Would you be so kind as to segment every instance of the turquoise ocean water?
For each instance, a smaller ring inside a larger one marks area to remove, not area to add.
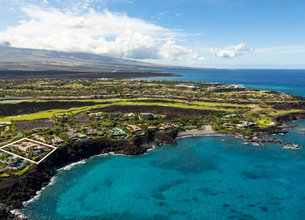
[[[211,137],[190,138],[178,139],[178,146],[163,146],[144,155],[132,157],[110,155],[106,156],[97,156],[66,170],[59,170],[51,185],[42,191],[37,199],[28,204],[24,212],[30,219],[194,219],[304,219],[305,213],[305,150],[285,150],[279,146],[270,143],[265,147],[257,147],[245,144],[237,138],[225,136]],[[289,123],[297,126],[289,130],[289,135],[276,136],[305,146],[305,120]],[[294,86],[290,82],[285,85],[268,85],[272,87],[277,86],[292,93],[302,93],[305,87]],[[264,85],[252,81],[253,84],[264,87]],[[199,73],[193,73],[195,78]],[[295,85],[300,83],[295,81]]]

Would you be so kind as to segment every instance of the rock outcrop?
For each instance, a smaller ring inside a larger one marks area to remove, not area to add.
[[[169,130],[162,133],[149,133],[146,135],[137,137],[132,141],[119,141],[115,142],[105,139],[95,139],[69,144],[60,148],[38,165],[32,166],[23,176],[12,176],[0,179],[0,219],[12,219],[16,218],[9,212],[11,210],[23,208],[23,203],[31,199],[39,191],[45,186],[48,185],[52,177],[56,174],[56,170],[69,164],[77,162],[91,157],[97,155],[113,152],[118,154],[131,155],[138,155],[146,153],[150,149],[155,146],[162,145],[175,145],[176,143],[175,139],[178,133],[178,130]]]

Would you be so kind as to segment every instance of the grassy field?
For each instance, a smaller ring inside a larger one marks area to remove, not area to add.
[[[278,116],[287,114],[292,113],[297,113],[303,111],[299,109],[294,109],[292,110],[280,111],[275,113],[271,113],[268,115],[273,116]]]
[[[89,106],[72,108],[68,109],[55,109],[44,111],[39,112],[26,115],[13,116],[1,118],[0,120],[3,121],[9,121],[13,120],[18,121],[31,120],[47,118],[52,118],[53,115],[61,115],[69,113],[78,113],[80,112],[89,110],[93,108],[100,108],[108,106],[104,104],[98,104],[100,105]]]
[[[267,116],[263,116],[261,117],[260,118],[260,119],[256,121],[256,122],[260,128],[265,128],[270,126],[274,124],[274,122],[273,122],[271,117]]]
[[[112,99],[101,99],[67,100],[53,100],[51,101],[73,102],[96,102],[96,105],[79,107],[76,107],[68,109],[53,109],[25,115],[12,116],[8,117],[4,117],[0,119],[2,121],[9,121],[13,120],[18,121],[39,119],[48,118],[52,118],[53,115],[61,115],[69,113],[73,113],[73,114],[94,109],[101,108],[113,105],[130,105],[153,106],[172,107],[188,109],[206,110],[228,112],[228,113],[236,111],[238,109],[249,109],[250,112],[259,106],[256,104],[246,104],[224,103],[212,102],[198,101],[190,102],[186,100],[179,99],[157,98],[134,98],[128,99],[114,98]],[[264,127],[271,123],[270,121],[272,117],[284,114],[291,113],[299,112],[302,110],[296,109],[292,110],[275,112],[269,114],[266,118],[261,118],[256,122],[262,127]],[[28,102],[47,102],[47,100],[28,100]]]
[[[13,116],[1,118],[2,121],[9,121],[14,120],[18,121],[39,119],[46,118],[50,118],[54,115],[60,115],[70,113],[77,113],[97,108],[101,108],[112,105],[133,105],[154,106],[158,106],[173,107],[189,109],[208,110],[229,112],[233,112],[237,108],[252,108],[256,106],[254,105],[235,104],[229,103],[203,102],[195,101],[197,102],[189,102],[185,100],[163,99],[143,98],[123,99],[117,98],[112,99],[103,99],[81,100],[53,100],[58,101],[70,102],[74,101],[87,102],[95,102],[98,104],[92,106],[78,107],[67,109],[56,109],[48,110],[30,114],[24,115]],[[46,102],[46,100],[28,100],[29,103],[34,101],[39,102]],[[160,101],[170,101],[175,103],[166,103]],[[143,102],[151,100],[155,102]]]

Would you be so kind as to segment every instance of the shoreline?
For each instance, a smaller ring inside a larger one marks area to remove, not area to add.
[[[30,200],[23,202],[23,206],[25,206],[21,209],[11,210],[10,212],[15,216],[18,218],[23,219],[27,219],[26,215],[23,212],[27,205],[36,200],[40,197],[42,192],[48,187],[56,183],[57,173],[57,172],[62,171],[68,171],[72,169],[76,166],[87,163],[88,160],[97,157],[103,157],[111,155],[120,156],[132,156],[132,155],[121,154],[119,153],[114,152],[110,152],[108,153],[101,154],[99,155],[95,155],[89,158],[76,162],[69,164],[58,169],[56,173],[51,179],[49,183],[40,190],[35,193],[37,194],[30,199]],[[177,133],[176,140],[180,139],[189,138],[199,137],[228,136],[234,137],[240,140],[241,141],[246,141],[241,135],[227,134],[217,132],[209,130],[212,128],[209,126],[205,126],[205,128],[201,130],[197,129],[193,129],[186,131],[180,131]],[[139,155],[142,155],[143,155],[148,153],[158,148],[159,145],[149,144],[149,147],[145,153]],[[254,143],[248,142],[243,142],[249,145],[257,146],[261,146]],[[298,119],[301,120],[305,120],[303,119]],[[138,156],[138,155],[134,155],[134,156]]]
[[[0,219],[27,219],[22,216],[16,216],[18,210],[22,210],[27,202],[29,202],[42,190],[49,185],[52,180],[56,175],[56,170],[71,168],[76,164],[81,163],[95,156],[102,156],[111,154],[129,156],[141,155],[161,145],[176,145],[175,139],[179,130],[170,130],[163,133],[149,134],[145,136],[139,137],[131,142],[115,142],[105,139],[96,139],[70,144],[58,149],[57,151],[37,166],[32,166],[23,176],[12,176],[0,179]]]
[[[133,156],[145,154],[161,145],[176,145],[176,139],[193,137],[216,136],[228,136],[232,135],[250,144],[257,145],[261,139],[250,141],[255,137],[260,137],[267,134],[276,134],[283,131],[280,124],[298,119],[304,119],[305,117],[295,117],[295,115],[287,115],[287,117],[281,118],[279,125],[277,126],[251,135],[250,139],[243,135],[231,134],[225,134],[213,131],[211,126],[205,126],[203,130],[194,129],[186,131],[182,131],[178,129],[169,130],[162,133],[150,134],[138,138],[132,142],[120,142],[116,143],[105,139],[89,140],[84,142],[68,145],[60,149],[53,155],[42,163],[35,167],[33,167],[26,173],[22,176],[18,177],[14,176],[6,178],[0,179],[0,218],[11,219],[27,219],[22,216],[15,216],[20,213],[18,211],[23,209],[27,203],[30,203],[46,187],[51,183],[57,172],[54,172],[54,169],[61,170],[70,169],[74,166],[81,163],[85,163],[87,159],[97,156],[103,156],[111,154],[129,156]],[[33,180],[38,185],[33,188]],[[17,188],[15,187],[16,181],[20,184]]]
[[[193,129],[184,131],[180,131],[177,136],[177,138],[190,137],[194,137],[207,136],[221,134],[216,132],[215,132],[210,125],[206,125],[208,126],[203,126],[201,130],[197,129]]]
[[[57,175],[58,172],[63,171],[68,171],[72,169],[76,166],[81,165],[87,163],[87,161],[96,157],[103,157],[111,155],[118,156],[125,156],[129,157],[133,155],[119,154],[120,153],[110,152],[108,153],[96,155],[86,159],[76,162],[69,164],[58,169],[47,185],[42,188],[41,190],[37,191],[35,195],[29,200],[22,203],[24,207],[21,209],[10,210],[11,214],[12,214],[18,218],[23,219],[27,219],[27,217],[23,212],[27,205],[40,198],[42,192],[48,187],[56,183]],[[187,131],[188,135],[185,135],[184,132],[178,132],[177,137],[174,139],[179,139],[196,137],[219,136],[231,136],[228,134],[223,134],[215,132],[209,133],[205,132],[204,135],[201,130],[196,129],[193,129],[188,132]],[[140,154],[140,155],[144,155],[152,151],[157,149],[160,145],[151,145],[149,149],[148,148],[146,153]],[[140,156],[138,155],[134,155],[135,156]],[[199,132],[201,131],[201,133],[197,133]],[[193,135],[188,134],[190,133]]]

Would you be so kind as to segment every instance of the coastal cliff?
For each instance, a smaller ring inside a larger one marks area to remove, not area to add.
[[[305,114],[304,112],[301,112],[297,113],[292,113],[279,116],[274,119],[279,123],[283,123],[292,121],[296,120],[305,119]]]
[[[23,203],[31,199],[39,191],[49,183],[52,177],[56,174],[56,170],[70,164],[89,158],[93,156],[112,152],[117,154],[132,155],[138,155],[146,153],[147,151],[155,146],[162,145],[176,145],[175,139],[178,133],[178,130],[171,130],[161,133],[149,133],[144,136],[140,136],[131,141],[126,142],[120,141],[115,142],[105,139],[94,139],[81,142],[72,143],[60,148],[41,163],[36,166],[32,166],[23,176],[12,176],[0,179],[0,219],[16,219],[16,216],[12,215],[10,211],[15,209],[19,209],[23,208]]]
[[[112,152],[117,154],[130,155],[138,155],[146,153],[150,149],[159,145],[177,145],[175,140],[178,135],[179,129],[175,129],[159,133],[149,132],[145,135],[136,137],[131,141],[111,141],[107,139],[92,139],[85,141],[68,144],[62,147],[57,150],[40,164],[33,166],[22,176],[12,176],[0,179],[0,219],[19,219],[9,211],[23,208],[23,203],[31,199],[39,191],[44,187],[48,185],[52,177],[56,174],[56,170],[70,164],[89,158],[93,156]],[[243,135],[239,137],[245,139],[251,143],[267,142],[260,138],[266,135],[274,134],[283,132],[283,123],[300,119],[305,119],[305,113],[291,113],[275,118],[277,125],[264,129],[258,129],[249,135]],[[276,143],[276,140],[267,141]],[[283,145],[286,143],[278,143]]]

